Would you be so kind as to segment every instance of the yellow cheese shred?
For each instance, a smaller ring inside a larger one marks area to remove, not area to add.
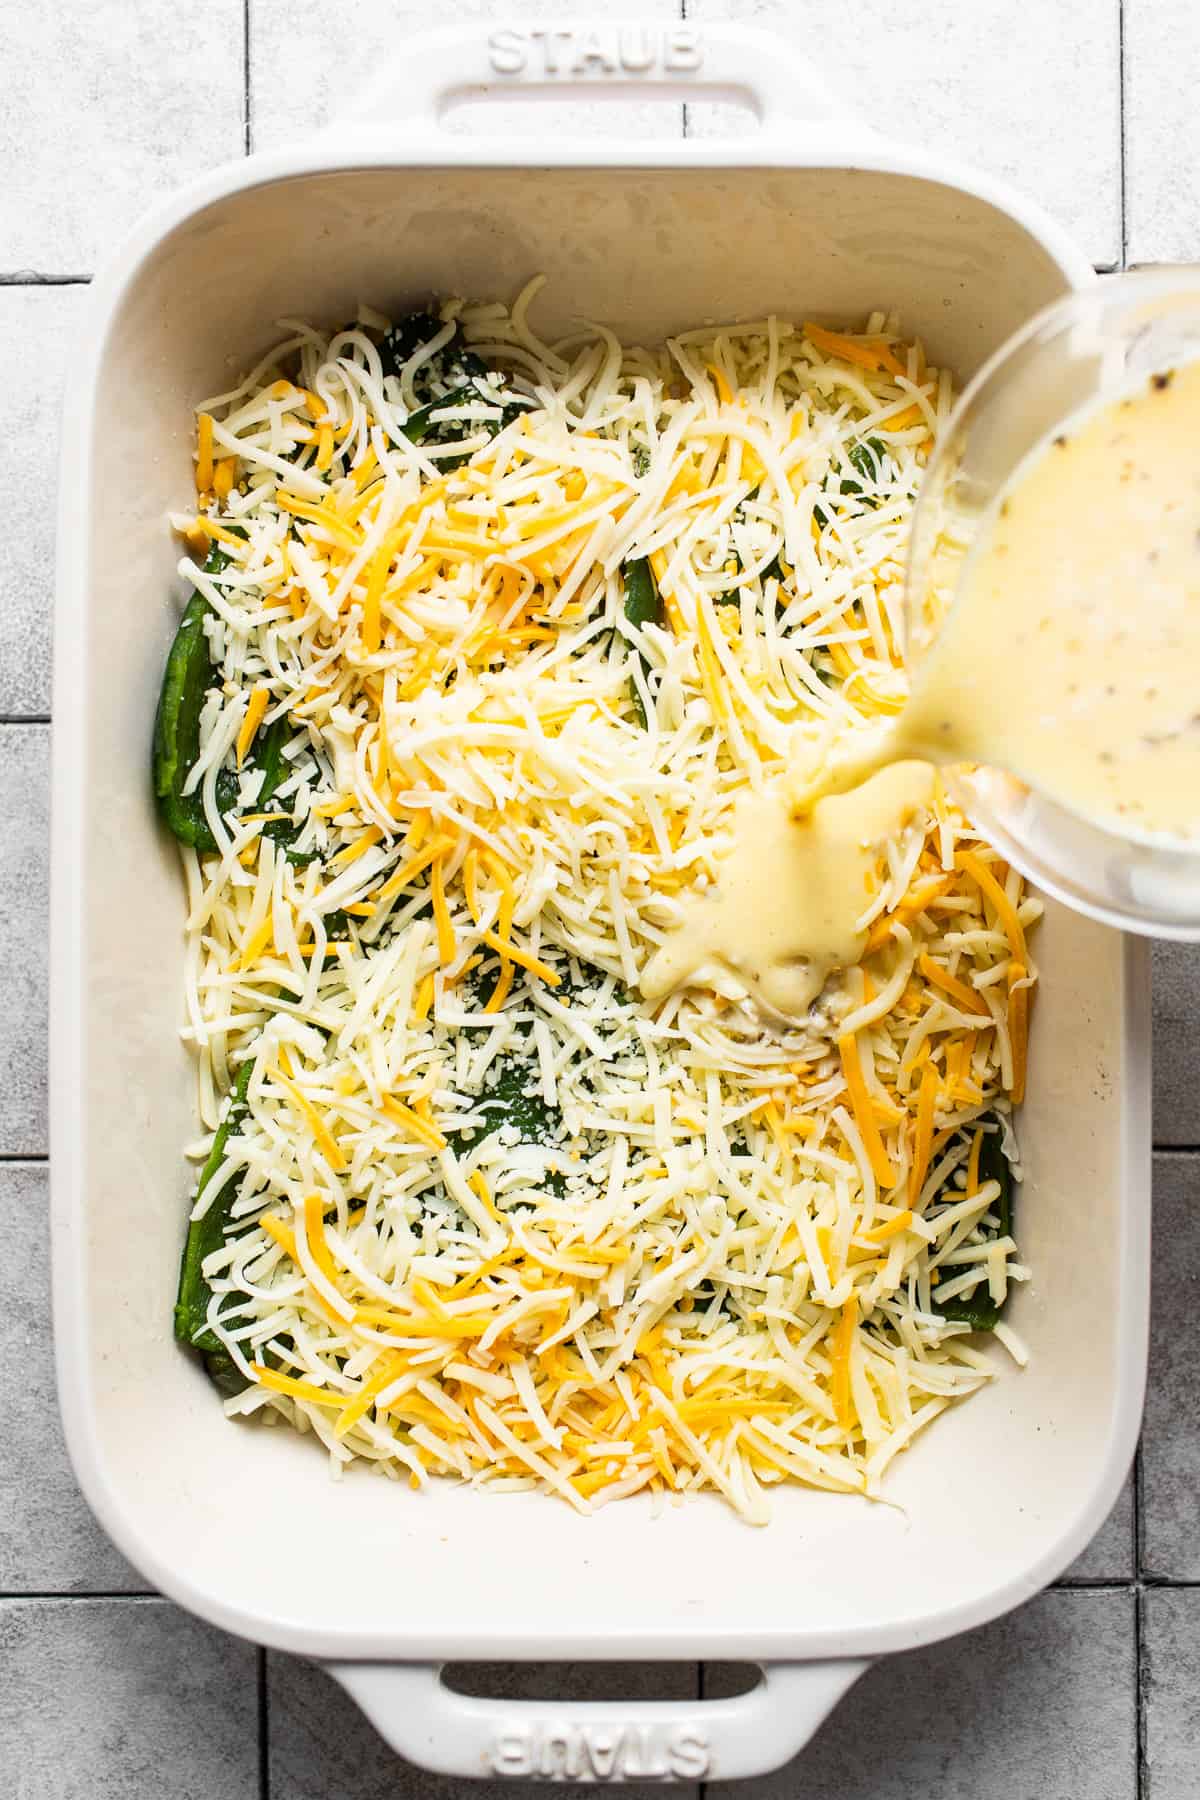
[[[1010,944],[1014,959],[1023,965],[1028,961],[1024,933],[1016,913],[1005,891],[985,862],[975,852],[961,849],[956,854],[956,862],[972,879],[991,902]]]
[[[269,688],[261,684],[252,690],[236,743],[236,756],[237,766],[241,769],[246,754],[256,734],[268,707],[270,698]]]
[[[851,1395],[850,1363],[858,1316],[858,1300],[856,1294],[851,1294],[844,1303],[832,1333],[831,1362],[831,1390],[835,1413],[839,1423],[848,1431],[858,1422]]]
[[[322,1150],[335,1173],[344,1173],[347,1165],[336,1141],[314,1106],[293,1082],[277,1071],[276,1078],[286,1091],[293,1104],[306,1120],[318,1145]]]
[[[840,1035],[837,1041],[843,1074],[853,1114],[876,1179],[884,1191],[894,1185],[896,1175],[885,1149],[862,1072],[857,1038],[852,1033]]]
[[[213,483],[214,466],[213,459],[213,441],[214,421],[209,413],[200,413],[197,422],[197,457],[195,473],[195,483],[197,491],[202,495],[211,490]]]

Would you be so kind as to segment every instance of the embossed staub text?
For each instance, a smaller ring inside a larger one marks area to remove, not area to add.
[[[498,1775],[584,1782],[621,1782],[635,1780],[703,1779],[710,1771],[710,1754],[706,1736],[697,1726],[605,1725],[545,1721],[507,1724],[498,1729],[489,1751],[490,1772]]]
[[[500,75],[526,74],[567,79],[665,75],[697,71],[704,63],[701,32],[684,25],[659,29],[626,24],[603,28],[578,28],[496,29],[487,39],[491,67]]]

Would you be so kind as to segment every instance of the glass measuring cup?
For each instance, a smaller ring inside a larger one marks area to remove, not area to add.
[[[1154,375],[1200,359],[1200,267],[1108,277],[1044,310],[1001,348],[968,385],[927,468],[912,522],[907,583],[908,665],[915,675],[961,585],[969,551],[1001,493],[1028,454],[1072,419],[1142,386]],[[958,766],[946,771],[947,786],[960,805],[1010,861],[1039,886],[1079,912],[1136,933],[1200,940],[1200,835],[1192,843],[1121,831],[1073,812],[1008,771],[982,766]]]

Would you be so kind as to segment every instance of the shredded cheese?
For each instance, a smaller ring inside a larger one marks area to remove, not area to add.
[[[910,507],[952,387],[882,314],[857,333],[769,320],[684,333],[661,349],[622,349],[606,334],[547,347],[531,332],[525,295],[512,309],[449,303],[441,315],[522,400],[511,416],[449,394],[442,410],[464,439],[404,436],[421,363],[382,375],[377,328],[300,332],[240,385],[197,410],[196,509],[178,521],[192,557],[217,541],[231,566],[204,579],[213,670],[192,781],[213,797],[219,771],[238,788],[220,852],[190,862],[187,1020],[206,1127],[245,1061],[254,1072],[224,1166],[239,1182],[226,1242],[206,1260],[211,1329],[249,1383],[230,1411],[269,1409],[319,1436],[331,1456],[420,1483],[429,1475],[552,1492],[583,1513],[631,1493],[715,1492],[756,1523],[781,1480],[875,1496],[888,1463],[927,1421],[991,1377],[965,1326],[938,1313],[937,1290],[1003,1294],[1026,1273],[989,1221],[996,1184],[979,1182],[980,1146],[1025,1092],[1034,902],[945,798],[881,847],[861,968],[841,972],[805,1020],[767,1028],[735,984],[696,988],[649,1008],[638,977],[695,882],[711,881],[739,794],[903,704],[902,581]],[[255,765],[265,720],[288,722],[284,773],[261,806]],[[662,615],[628,619],[624,571],[643,558],[653,572]]]

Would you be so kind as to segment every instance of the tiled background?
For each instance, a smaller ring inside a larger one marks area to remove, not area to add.
[[[414,0],[136,0],[62,0],[51,8],[0,0],[0,497],[0,1220],[0,1411],[0,1795],[7,1800],[437,1800],[455,1787],[399,1764],[328,1678],[300,1662],[227,1639],[156,1598],[101,1535],[76,1492],[54,1424],[47,1274],[46,855],[52,528],[59,390],[69,371],[82,285],[126,226],[153,198],[214,163],[312,130],[382,51],[439,14]],[[1014,1615],[958,1641],[891,1660],[851,1691],[797,1764],[740,1792],[750,1800],[908,1800],[1194,1800],[1200,1792],[1200,1518],[1200,956],[1161,945],[1155,958],[1155,1295],[1150,1392],[1140,1461],[1114,1515],[1065,1579]],[[890,0],[682,0],[691,18],[752,17],[780,31],[838,75],[866,118],[886,118],[888,130],[997,170],[1045,200],[1102,267],[1200,256],[1200,6],[1193,0],[921,0],[915,7]],[[459,1],[456,17],[563,18],[586,10],[554,0]],[[637,1675],[638,1691],[716,1689],[722,1673],[692,1667]],[[676,0],[625,0],[598,13],[673,19]],[[722,115],[696,108],[685,123],[695,134],[722,128]],[[645,122],[662,135],[684,128],[673,107]],[[604,129],[605,116],[587,108],[574,122]],[[578,1693],[601,1678],[579,1670]]]

